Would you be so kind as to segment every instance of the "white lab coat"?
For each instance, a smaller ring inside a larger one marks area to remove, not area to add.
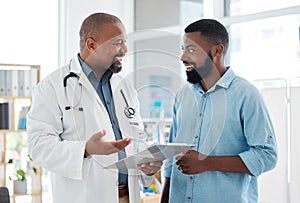
[[[48,170],[52,173],[52,178],[53,202],[58,203],[118,203],[118,190],[117,186],[118,174],[118,170],[107,169],[103,169],[103,167],[118,160],[117,153],[110,155],[94,155],[89,158],[83,158],[87,140],[95,133],[105,129],[107,134],[103,139],[106,141],[113,141],[115,138],[108,114],[98,95],[86,76],[83,72],[76,55],[68,65],[56,71],[43,80],[35,87],[33,95],[32,106],[30,111],[27,116],[27,125],[29,137],[29,150],[32,157],[35,162]],[[122,89],[130,106],[139,110],[139,105],[135,90],[124,80],[115,73],[110,80],[115,104],[116,112],[120,128],[123,134],[133,136],[138,126],[141,130],[143,127],[139,114],[131,121],[135,126],[129,124],[129,120],[124,114],[125,102],[119,90]],[[140,203],[140,188],[139,179],[144,186],[150,183],[151,177],[146,176],[139,171],[131,169],[129,172],[129,194],[131,203]],[[133,154],[145,147],[138,142],[133,141],[126,149],[127,155]],[[64,77],[69,74],[70,71],[74,72],[80,76],[79,80],[74,77],[68,79],[67,84],[67,94],[64,93],[63,82]],[[77,105],[84,108],[83,112],[75,109],[65,110],[69,104]],[[82,83],[82,93],[80,87],[78,83]]]

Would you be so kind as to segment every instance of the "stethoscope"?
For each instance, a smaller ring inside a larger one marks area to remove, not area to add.
[[[64,77],[63,82],[64,91],[66,99],[69,104],[65,106],[65,110],[68,110],[66,111],[73,109],[78,111],[83,112],[84,108],[81,106],[79,106],[81,100],[82,94],[82,85],[79,81],[80,77],[79,75],[73,72],[69,72],[69,74],[68,74]],[[75,105],[71,105],[71,103],[68,98],[67,91],[67,82],[69,78],[75,78],[77,79],[77,83],[80,87],[80,96],[78,101]],[[125,105],[124,112],[125,116],[129,119],[133,119],[136,115],[136,111],[133,107],[129,106],[128,102],[122,89],[120,89],[120,92],[124,100],[126,107]],[[122,135],[130,138],[143,143],[147,137],[147,135],[143,130],[139,130],[138,132],[138,136],[136,137],[124,134],[124,132],[122,132]],[[131,120],[129,123],[131,125],[136,125],[137,122],[133,121],[132,123],[134,124],[131,124]],[[140,128],[135,128],[138,129]]]
[[[79,86],[80,86],[80,97],[78,102],[74,105],[69,105],[65,106],[65,110],[67,110],[74,109],[79,111],[83,111],[83,107],[78,106],[81,100],[82,90],[82,85],[83,84],[79,83],[79,79],[81,77],[77,74],[73,72],[70,72],[69,74],[64,77],[63,82],[65,96],[69,104],[71,104],[71,103],[68,98],[67,93],[67,80],[72,77],[73,77],[77,78]]]
[[[120,92],[124,100],[126,105],[124,111],[125,116],[130,119],[134,118],[136,114],[136,112],[134,108],[130,107],[124,94],[121,88]],[[65,96],[69,104],[71,104],[71,103],[68,98],[67,93],[67,80],[70,78],[75,77],[79,81],[80,76],[77,74],[73,72],[70,72],[69,74],[64,77],[63,82]],[[74,109],[79,111],[83,111],[83,107],[80,107],[79,104],[81,100],[82,90],[82,84],[78,82],[80,87],[80,97],[78,102],[74,105],[69,105],[65,106],[65,110],[67,110]]]
[[[122,90],[122,88],[120,91],[122,96],[124,100],[126,105],[124,111],[125,116],[130,119],[134,118],[136,114],[136,112],[134,108],[130,107],[128,103]]]

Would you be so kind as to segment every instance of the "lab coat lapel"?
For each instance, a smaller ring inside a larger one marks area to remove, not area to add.
[[[77,55],[76,58],[75,56],[71,62],[71,71],[79,75],[79,83],[81,83],[84,89],[85,88],[89,93],[89,94],[93,95],[96,100],[103,110],[104,108],[105,112],[106,110],[103,104],[96,91],[86,76],[82,70],[82,69],[79,62]]]
[[[105,125],[103,125],[103,128],[98,130],[106,129],[107,134],[104,139],[107,140],[113,140],[115,139],[113,131],[111,127],[109,115],[106,109],[98,95],[96,91],[88,79],[84,72],[83,72],[78,59],[77,56],[71,61],[71,71],[79,75],[79,83],[82,84],[82,95],[85,95],[83,99],[88,99],[86,100],[87,108],[90,110],[85,112],[88,114],[85,116],[89,117],[93,114],[98,114],[96,115],[95,115],[96,123],[101,123],[103,124],[105,122],[102,120],[108,121]],[[87,98],[91,98],[94,97],[94,100],[90,100]]]

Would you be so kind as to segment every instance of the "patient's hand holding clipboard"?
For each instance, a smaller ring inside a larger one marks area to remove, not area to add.
[[[162,161],[168,158],[169,158],[195,147],[196,146],[192,144],[180,143],[169,143],[167,144],[153,144],[151,145],[146,149],[135,154],[129,156],[116,162],[104,167],[104,169],[137,169],[137,166],[143,163],[146,163],[158,161]]]

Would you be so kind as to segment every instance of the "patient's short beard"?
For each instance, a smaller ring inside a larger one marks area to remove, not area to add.
[[[204,65],[202,67],[198,68],[195,63],[190,62],[192,63],[189,64],[193,65],[193,70],[191,71],[186,71],[187,77],[187,81],[193,84],[195,84],[199,83],[205,78],[209,75],[214,66],[213,62],[212,61],[212,57],[211,52],[208,52],[208,56],[206,60]]]
[[[186,71],[187,77],[187,81],[193,84],[195,84],[199,83],[202,79],[202,78],[196,70],[194,67],[192,71]]]

